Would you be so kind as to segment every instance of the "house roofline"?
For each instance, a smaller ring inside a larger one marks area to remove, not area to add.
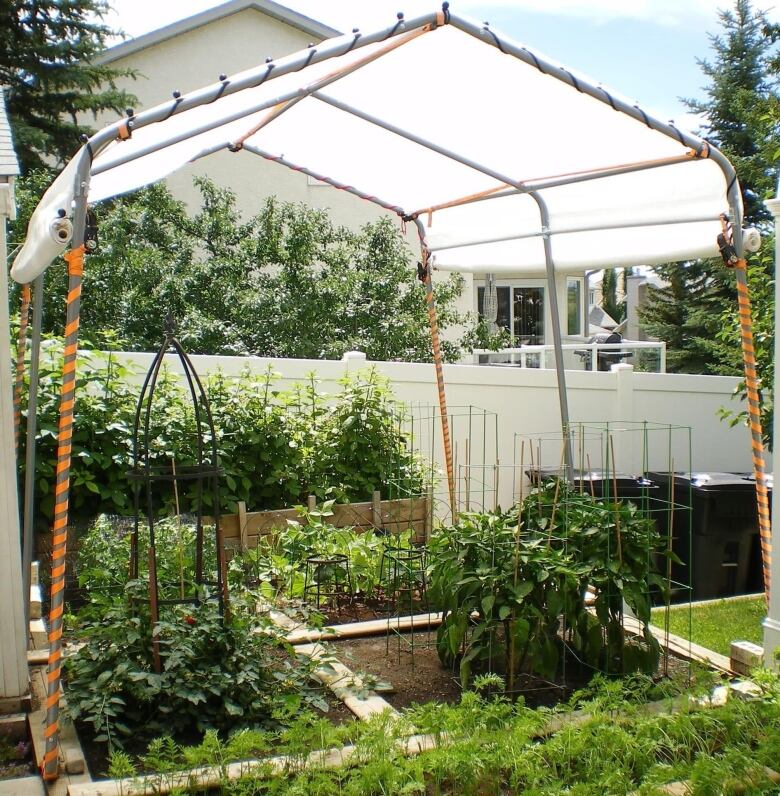
[[[270,0],[230,0],[219,5],[111,47],[107,49],[93,60],[98,64],[108,64],[174,37],[184,34],[215,21],[246,10],[256,10],[321,40],[340,35],[339,31],[286,7]]]
[[[5,86],[0,85],[0,176],[4,182],[13,181],[10,179],[20,174],[20,169],[18,159],[14,149],[13,137],[9,119],[7,115],[4,93]]]

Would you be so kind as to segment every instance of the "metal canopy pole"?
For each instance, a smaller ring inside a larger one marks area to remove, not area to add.
[[[543,233],[542,237],[544,249],[549,298],[548,303],[550,307],[557,382],[566,472],[565,476],[567,481],[571,482],[574,474],[573,461],[570,433],[570,422],[565,372],[563,360],[562,340],[554,264],[549,227],[549,215],[547,206],[543,198],[533,191],[530,195],[535,201],[539,209]]]
[[[719,217],[710,215],[685,218],[669,218],[655,221],[615,223],[595,226],[589,225],[552,230],[552,229],[519,234],[509,234],[502,236],[479,239],[451,244],[444,244],[432,247],[430,251],[435,252],[454,248],[458,249],[481,245],[550,236],[588,232],[594,232],[625,229],[640,229],[649,227],[673,225],[678,224],[703,223],[717,221]]]
[[[407,217],[407,212],[402,208],[385,201],[378,197],[367,193],[355,187],[341,183],[325,175],[320,174],[290,161],[281,156],[275,156],[263,150],[252,144],[245,144],[242,149],[265,159],[306,175],[335,188],[351,194],[359,198],[373,203],[396,214],[401,218]]]
[[[736,178],[729,184],[729,195],[732,217],[732,238],[738,261],[734,267],[738,299],[740,331],[747,400],[748,418],[751,435],[753,471],[755,477],[758,524],[762,557],[763,579],[767,608],[770,601],[771,581],[772,535],[768,495],[761,415],[761,407],[752,330],[752,318],[742,234],[742,219],[739,184]]]
[[[58,755],[60,690],[62,651],[61,646],[64,598],[71,460],[71,443],[73,430],[81,287],[83,270],[84,240],[88,195],[90,158],[83,158],[79,164],[75,177],[73,232],[70,251],[64,255],[68,263],[68,291],[61,390],[60,394],[54,516],[52,535],[52,553],[49,628],[49,646],[46,710],[45,749],[42,772],[45,781],[57,780],[59,774]]]
[[[490,177],[503,184],[516,188],[521,188],[521,183],[511,177],[439,145],[400,127],[334,98],[319,91],[314,91],[310,96],[331,106],[430,150],[462,165],[475,170]]]
[[[691,152],[684,155],[620,165],[589,169],[583,172],[576,172],[541,178],[525,178],[517,182],[522,187],[514,188],[504,188],[498,187],[451,200],[443,203],[415,210],[411,215],[424,215],[441,210],[494,199],[507,198],[549,188],[587,182],[619,175],[650,170],[657,168],[703,160],[703,156]]]
[[[30,354],[30,363],[26,431],[24,495],[23,500],[23,583],[25,598],[25,607],[26,625],[29,620],[31,572],[34,544],[34,506],[36,454],[38,389],[43,305],[43,297],[45,272],[36,278],[33,285],[32,330]]]

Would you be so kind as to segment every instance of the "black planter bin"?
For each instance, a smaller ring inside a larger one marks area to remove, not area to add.
[[[692,598],[696,600],[712,599],[757,592],[762,589],[760,544],[757,516],[755,482],[752,477],[743,473],[717,472],[696,472],[691,474],[652,472],[647,475],[660,486],[662,500],[670,504],[671,486],[674,482],[674,511],[672,519],[673,550],[684,563],[675,567],[680,575],[674,579],[690,583]],[[668,518],[659,530],[666,533]],[[771,495],[771,476],[768,484]]]
[[[654,521],[659,533],[663,538],[667,535],[669,508],[666,501],[666,494],[652,476],[638,476],[620,472],[613,474],[600,469],[582,470],[575,469],[573,473],[573,487],[600,500],[617,500],[633,502],[650,519]],[[672,565],[670,588],[672,599],[687,600],[689,593],[687,573],[687,565]],[[533,485],[550,478],[562,477],[562,471],[552,467],[534,467],[526,470],[526,474]],[[653,570],[665,577],[667,570],[665,556],[654,556]],[[650,599],[653,604],[661,604],[665,602],[662,590],[654,586],[650,590]],[[683,556],[681,550],[673,544],[673,550],[684,562],[689,556]],[[679,541],[687,546],[687,538]],[[673,543],[677,542],[673,531]]]

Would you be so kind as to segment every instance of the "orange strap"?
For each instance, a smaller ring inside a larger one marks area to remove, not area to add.
[[[63,257],[68,264],[68,274],[74,276],[83,276],[84,256],[86,250],[84,244],[74,249],[68,251],[63,254]]]

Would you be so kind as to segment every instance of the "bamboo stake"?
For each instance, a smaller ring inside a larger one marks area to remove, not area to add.
[[[586,455],[587,463],[588,473],[590,477],[589,479],[590,489],[592,501],[596,502],[595,501],[595,491],[593,483],[591,463],[589,454]]]
[[[178,489],[178,483],[176,477],[176,470],[175,459],[173,456],[171,460],[173,482],[173,487],[177,525],[177,549],[179,561],[180,587],[180,598],[184,600],[184,567],[183,556],[182,533],[181,516]]]
[[[556,484],[551,515],[550,524],[548,531],[547,548],[551,546],[552,531],[554,524],[557,508],[560,490],[561,478],[560,473],[563,468],[567,444],[565,438],[562,444],[561,456],[559,466],[559,472],[556,479]]]
[[[670,490],[669,495],[670,503],[667,524],[667,560],[666,564],[667,586],[669,592],[664,619],[664,636],[665,646],[664,669],[664,676],[668,678],[668,665],[669,657],[668,653],[670,629],[670,610],[669,603],[671,595],[671,586],[672,564],[670,554],[672,551],[672,539],[674,504],[674,488],[675,484],[674,475],[674,461],[673,457],[671,461],[670,482]]]
[[[615,519],[619,561],[621,568],[623,565],[622,541],[621,534],[619,512],[619,504],[617,496],[617,488],[616,465],[614,450],[614,438],[609,434],[609,441],[613,467],[612,468],[613,488],[615,504]]]
[[[521,439],[520,460],[520,466],[518,482],[518,493],[519,497],[518,501],[519,505],[519,509],[522,509],[522,506],[524,498],[524,474],[523,470],[524,464],[524,455],[525,441]],[[520,511],[518,513],[518,526],[520,521]]]
[[[470,439],[466,439],[465,443],[466,447],[466,460],[465,487],[466,497],[465,502],[466,512],[470,512],[470,498],[471,482],[470,459]]]

